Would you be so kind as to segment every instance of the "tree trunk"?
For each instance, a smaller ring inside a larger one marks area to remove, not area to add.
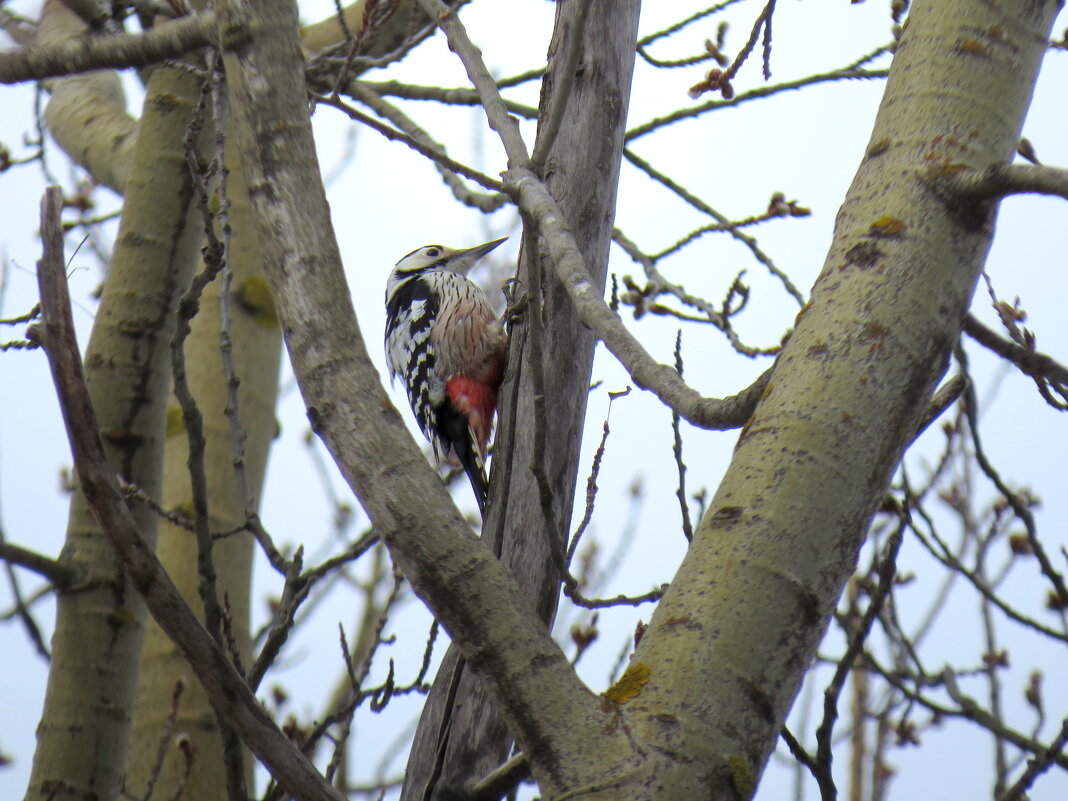
[[[739,438],[732,463],[667,594],[660,603],[630,665],[631,675],[643,679],[638,696],[623,706],[627,728],[658,764],[613,799],[747,798],[752,794],[861,546],[873,514],[947,364],[993,235],[994,208],[969,206],[938,187],[938,178],[1011,161],[1059,2],[915,1],[894,61],[869,148],[839,214],[833,243],[811,298],[777,364],[767,393]]]
[[[501,392],[502,406],[495,446],[490,488],[492,500],[482,533],[515,577],[530,606],[549,627],[556,611],[560,580],[549,549],[566,549],[578,470],[578,461],[597,337],[579,321],[547,258],[527,248],[525,239],[519,270],[521,285],[531,298],[540,295],[540,314],[532,304],[526,320],[515,326],[509,358],[512,368]],[[579,245],[595,286],[604,289],[634,58],[639,0],[623,2],[589,2],[580,58],[563,122],[545,162],[546,181]],[[465,669],[454,645],[447,652],[422,714],[408,765],[402,799],[424,799],[431,783],[436,798],[482,777],[508,757],[512,740],[503,720],[472,673]],[[540,137],[565,77],[562,73],[574,39],[580,3],[559,3],[539,111]],[[544,452],[539,453],[533,425],[536,370],[544,389],[546,426]],[[538,484],[530,465],[539,461],[551,488],[551,520],[543,514]],[[541,361],[537,364],[527,332],[531,324],[541,329]],[[532,287],[532,258],[542,258],[540,288]]]
[[[253,508],[258,507],[270,444],[276,432],[275,410],[282,337],[262,266],[237,147],[227,141],[229,220],[233,230],[229,264],[234,273],[230,299],[234,369],[240,381],[238,403],[241,424],[246,436],[244,462]],[[129,789],[140,794],[156,768],[158,747],[170,709],[175,682],[181,680],[184,688],[175,720],[178,728],[194,748],[195,760],[183,798],[207,801],[227,799],[223,748],[213,707],[181,652],[152,620],[146,631],[134,729],[127,768]],[[235,473],[235,446],[226,412],[229,396],[220,351],[220,276],[205,290],[185,348],[190,387],[204,417],[205,467],[212,532],[232,530],[246,521],[246,502]],[[218,598],[230,601],[232,633],[244,668],[250,665],[249,609],[254,540],[248,532],[217,541],[213,550]],[[163,520],[157,555],[188,603],[203,618],[198,591],[199,576],[196,539],[192,533]],[[162,500],[165,509],[189,512],[192,506],[187,437],[176,401],[168,410],[168,431]],[[158,797],[171,798],[185,767],[181,753],[170,747],[155,786]],[[251,788],[253,763],[246,759],[246,782]]]
[[[126,202],[111,266],[85,357],[87,380],[113,469],[153,497],[159,496],[165,410],[170,378],[169,340],[174,330],[174,307],[199,255],[200,229],[191,219],[192,181],[184,153],[186,129],[201,81],[189,72],[162,67],[152,71],[130,171],[123,185]],[[58,597],[53,656],[27,799],[115,799],[122,785],[145,613],[141,599],[123,575],[107,542],[79,492],[72,499],[66,542],[61,560],[79,571],[80,579]],[[141,504],[130,503],[142,533],[150,543],[156,540],[158,515]]]

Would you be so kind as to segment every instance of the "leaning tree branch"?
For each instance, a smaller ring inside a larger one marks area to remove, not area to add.
[[[546,241],[559,279],[570,296],[583,323],[591,328],[628,371],[638,387],[653,390],[663,402],[696,427],[719,430],[740,427],[752,413],[770,378],[770,368],[742,393],[724,399],[706,398],[683,381],[672,367],[656,361],[626,328],[617,314],[611,311],[600,293],[592,284],[584,260],[556,202],[529,166],[530,159],[514,118],[509,116],[498,88],[456,14],[439,0],[418,0],[425,11],[435,16],[448,38],[450,47],[460,58],[481,99],[490,125],[499,135],[508,156],[509,170],[505,175],[505,187],[523,211],[537,223],[540,235]]]
[[[319,172],[310,123],[305,108],[307,89],[297,37],[297,9],[293,0],[257,0],[251,21],[256,46],[224,51],[236,138],[244,153],[252,207],[268,276],[290,356],[314,431],[322,438],[401,570],[458,644],[516,734],[546,792],[551,794],[589,766],[572,762],[568,746],[578,737],[600,738],[620,753],[630,750],[621,733],[605,735],[606,711],[580,680],[539,619],[531,615],[515,581],[483,542],[476,538],[413,439],[382,386],[355,317]],[[237,0],[226,0],[217,7],[224,17],[244,5]]]
[[[518,123],[509,113],[496,83],[482,59],[480,50],[473,44],[455,11],[439,0],[418,0],[419,5],[435,20],[447,37],[450,48],[457,54],[478,94],[490,125],[499,135],[507,155],[509,166],[527,166],[529,162],[528,151],[519,131]]]
[[[182,651],[218,711],[224,715],[279,782],[296,797],[316,801],[339,801],[340,796],[273,722],[243,679],[239,676],[222,648],[211,638],[182,597],[145,540],[124,501],[115,472],[107,464],[99,428],[86,385],[75,334],[66,280],[60,213],[63,195],[58,187],[49,187],[42,205],[43,258],[38,264],[38,279],[44,320],[29,329],[47,354],[71,446],[81,491],[116,553],[116,557],[158,624]]]
[[[505,174],[505,186],[520,207],[535,223],[549,250],[558,277],[570,296],[583,323],[593,329],[609,350],[627,370],[638,386],[652,391],[668,406],[693,425],[708,429],[721,430],[743,426],[754,409],[770,379],[771,368],[763,373],[752,385],[737,395],[722,399],[705,397],[685,383],[673,367],[657,362],[625,326],[619,316],[611,310],[591,283],[586,266],[571,234],[567,229],[555,202],[545,187],[529,169],[513,168]]]
[[[0,53],[0,83],[8,84],[70,75],[100,69],[118,69],[143,66],[178,57],[189,51],[214,44],[218,22],[213,11],[205,11],[162,25],[145,33],[113,36],[91,36],[68,40],[57,44],[27,47],[13,52]],[[238,22],[228,28],[227,35],[242,36],[242,27]]]

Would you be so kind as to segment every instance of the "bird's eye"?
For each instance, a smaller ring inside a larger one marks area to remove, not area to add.
[[[437,247],[431,247],[427,249],[426,254],[428,257],[435,258],[441,255],[441,250]]]

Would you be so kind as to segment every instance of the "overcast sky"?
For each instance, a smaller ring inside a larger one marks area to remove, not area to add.
[[[762,247],[806,294],[824,260],[838,206],[866,147],[882,89],[879,80],[827,84],[691,119],[634,143],[633,150],[733,219],[761,213],[776,190],[812,209],[811,218],[775,220],[753,231]],[[364,335],[384,377],[386,372],[380,347],[386,274],[397,259],[424,243],[466,247],[518,231],[510,208],[486,217],[456,203],[427,162],[322,106],[314,119],[336,230]],[[648,393],[634,393],[615,402],[596,513],[588,537],[601,545],[604,560],[630,531],[630,546],[601,593],[640,593],[669,580],[683,552],[669,413]],[[67,505],[59,480],[70,459],[44,356],[39,352],[0,353],[0,521],[7,539],[54,556],[61,548]],[[1068,419],[1049,410],[1027,379],[972,347],[973,365],[981,380],[984,442],[1008,481],[1029,486],[1043,500],[1038,527],[1053,555],[1067,542],[1064,454],[1068,448]],[[1020,197],[1004,204],[988,269],[1001,298],[1020,297],[1041,350],[1068,360],[1064,202]],[[278,415],[282,430],[271,459],[262,517],[277,542],[303,545],[315,559],[334,552],[329,498],[303,438],[308,425],[287,364]],[[857,5],[786,0],[776,9],[772,83],[843,66],[889,40],[888,4],[874,0]],[[736,326],[747,344],[766,347],[778,342],[799,306],[746,250],[723,236],[708,236],[662,266],[670,279],[717,302],[740,270],[754,293]],[[959,724],[925,735],[924,748],[893,750],[888,759],[901,770],[892,787],[893,798],[989,797],[991,752],[987,739]],[[19,797],[27,779],[47,671],[18,624],[10,619],[0,629],[5,657],[0,693],[0,750],[15,761],[0,771],[0,798]],[[290,709],[306,720],[316,714],[342,671],[335,636],[339,621],[350,629],[358,613],[352,588],[339,587],[293,639],[264,686],[283,683],[293,698]],[[25,313],[36,301],[38,203],[46,180],[33,164],[0,175],[0,235],[6,266],[0,318]],[[555,6],[543,0],[510,0],[506,20],[498,3],[478,0],[462,14],[493,73],[504,77],[543,64]],[[632,167],[623,165],[616,225],[647,252],[663,249],[705,221]],[[711,328],[690,325],[682,331],[687,380],[710,396],[730,395],[746,386],[768,364],[738,357]],[[452,155],[493,175],[504,167],[503,156],[480,111],[414,103],[405,107]],[[1063,653],[1004,627],[1013,662],[1004,679],[1017,728],[1028,732],[1031,724],[1020,695],[1031,669],[1046,666],[1047,733],[1068,712]],[[1056,51],[1048,56],[1025,131],[1045,163],[1068,164],[1063,88],[1068,77],[1068,55]],[[975,595],[959,586],[926,646],[928,665],[977,663],[982,649]],[[659,71],[638,60],[629,118],[631,126],[693,103],[685,93],[708,65]],[[603,610],[600,638],[579,666],[592,689],[602,690],[636,622],[651,610]],[[683,425],[690,491],[714,490],[727,464],[737,434],[697,431]],[[466,86],[464,71],[439,34],[381,77],[416,83]],[[415,702],[397,702],[378,718],[359,717],[355,739],[364,777],[416,712]],[[628,386],[626,374],[599,348],[583,446],[580,494],[608,407],[608,393]],[[415,674],[430,620],[417,601],[410,600],[390,626],[398,641],[388,649],[403,682]],[[0,139],[16,157],[28,153],[23,137],[33,134],[33,86],[4,87]],[[942,577],[908,541],[899,564],[918,578],[898,599],[905,620],[923,615]],[[73,258],[70,280],[80,341],[88,339],[100,275],[95,258],[85,248]],[[648,317],[632,325],[658,359],[670,362],[678,321]],[[699,53],[717,22],[699,24],[651,48],[662,59]],[[641,35],[658,30],[702,6],[679,2],[645,4]],[[1046,592],[1031,565],[1020,565],[1008,595],[1035,610]],[[727,52],[735,54],[760,6],[750,2],[731,10]],[[253,607],[258,624],[266,619],[265,597],[281,585],[260,563]],[[1066,798],[1068,782],[1063,772],[1045,778],[1030,795],[1036,801]],[[792,773],[773,765],[758,797],[779,798],[791,787]],[[917,476],[942,442],[936,426],[909,462]],[[757,58],[734,81],[739,93],[763,83]],[[52,145],[47,166],[69,188],[72,171]],[[614,247],[610,271],[640,277],[640,269]],[[327,0],[301,5],[305,21],[315,21],[333,8]],[[48,600],[35,607],[37,621],[50,632],[55,607]],[[532,83],[508,96],[536,106],[538,86]],[[992,326],[996,321],[982,292],[974,310]],[[515,235],[493,258],[514,259],[519,240]],[[131,114],[140,114],[137,85],[128,79]],[[329,482],[341,498],[351,494],[331,468]],[[33,575],[18,573],[24,594],[40,585]],[[106,189],[93,194],[104,210],[117,204]],[[0,580],[0,608],[10,608],[10,588]],[[475,509],[465,486],[456,495],[463,509]],[[2,328],[0,341],[22,336],[22,328]],[[563,606],[562,623],[588,617]],[[403,767],[403,754],[383,770],[390,777]],[[33,16],[37,3],[24,1],[11,6]],[[384,657],[372,675],[385,676]],[[394,402],[408,410],[400,391]]]

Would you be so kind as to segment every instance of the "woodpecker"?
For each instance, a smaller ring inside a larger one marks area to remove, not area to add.
[[[437,245],[424,246],[406,255],[395,266],[388,279],[385,297],[386,306],[385,351],[392,380],[402,379],[418,425],[432,445],[438,464],[453,451],[470,480],[481,514],[485,511],[488,487],[484,466],[507,356],[508,336],[481,289],[466,277],[468,270],[480,259],[506,240],[502,238],[473,248],[456,250]]]

